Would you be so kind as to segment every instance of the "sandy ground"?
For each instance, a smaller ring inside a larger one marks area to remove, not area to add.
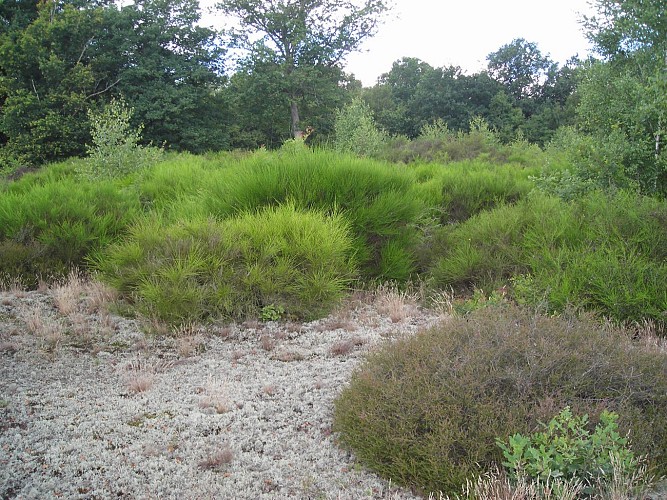
[[[398,294],[360,294],[330,317],[306,324],[271,322],[182,328],[176,335],[106,312],[106,291],[98,285],[76,282],[35,292],[0,292],[0,498],[138,498],[219,499],[298,498],[307,499],[418,498],[361,469],[350,454],[337,448],[331,430],[334,401],[367,350],[436,322],[437,316],[418,307]]]

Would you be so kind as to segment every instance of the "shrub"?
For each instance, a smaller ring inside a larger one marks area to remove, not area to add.
[[[635,344],[624,332],[607,325],[601,326],[586,318],[540,316],[514,306],[480,308],[464,318],[450,318],[434,328],[400,340],[370,355],[335,402],[334,425],[342,445],[351,449],[363,464],[392,480],[426,493],[436,491],[457,494],[466,481],[502,460],[501,451],[495,444],[497,438],[504,440],[517,433],[528,434],[568,404],[574,413],[590,415],[588,430],[592,432],[604,410],[617,413],[620,434],[629,434],[634,454],[646,455],[653,472],[659,475],[667,471],[667,355],[658,348]]]
[[[105,279],[129,299],[135,301],[141,312],[171,323],[184,323],[218,317],[245,318],[271,312],[297,318],[312,318],[328,312],[339,298],[354,275],[354,265],[351,259],[352,245],[347,224],[339,215],[324,216],[321,212],[303,212],[288,204],[238,216],[221,222],[202,218],[174,223],[165,222],[154,216],[134,224],[126,241],[112,246],[96,256],[95,263]]]
[[[369,106],[361,98],[354,98],[351,103],[336,113],[334,125],[335,140],[334,147],[339,152],[371,157],[377,156],[387,139],[386,133],[378,129],[375,123]]]
[[[511,292],[519,302],[533,306],[539,306],[550,312],[559,312],[571,305],[598,312],[620,322],[652,319],[664,330],[667,307],[667,265],[665,261],[667,244],[667,204],[662,201],[621,192],[613,196],[593,192],[571,204],[537,194],[521,200],[513,206],[500,206],[488,212],[483,212],[461,224],[440,228],[422,246],[420,254],[423,266],[429,268],[432,281],[438,288],[469,292],[479,287],[488,293],[513,281]]]
[[[502,145],[494,133],[483,119],[476,118],[470,121],[470,132],[450,132],[442,123],[436,122],[423,128],[420,136],[412,140],[402,137],[395,137],[388,141],[385,147],[379,156],[393,162],[411,163],[417,161],[447,163],[451,161],[461,161],[479,158],[498,163],[505,163],[511,155],[522,162],[527,148],[510,147]],[[533,154],[526,157],[532,158]]]
[[[512,479],[516,480],[525,475],[530,480],[548,484],[556,480],[571,482],[577,480],[582,486],[582,493],[589,495],[593,494],[598,486],[609,481],[615,472],[629,478],[638,470],[639,462],[630,448],[627,440],[618,433],[618,414],[604,410],[600,415],[598,424],[592,434],[588,429],[588,415],[575,416],[567,406],[547,424],[541,424],[543,430],[526,436],[517,433],[506,440],[496,440],[501,449],[505,460],[503,464]]]
[[[121,177],[155,163],[160,159],[163,151],[154,147],[146,147],[139,145],[143,125],[134,131],[129,124],[134,109],[127,107],[123,99],[114,99],[99,112],[88,111],[88,115],[91,125],[92,146],[88,146],[89,161],[82,165],[81,172],[91,178],[108,177]]]

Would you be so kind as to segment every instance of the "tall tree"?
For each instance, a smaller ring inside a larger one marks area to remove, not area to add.
[[[104,22],[102,12],[95,8],[77,8],[71,4],[49,1],[39,2],[36,17],[20,2],[16,2],[17,9],[11,17],[13,21],[22,20],[0,36],[0,98],[2,102],[0,113],[0,132],[4,137],[3,158],[13,157],[23,164],[37,164],[85,152],[85,143],[89,136],[86,113],[101,93],[97,89],[99,83],[92,65],[90,45]]]
[[[580,90],[581,102],[578,111],[583,130],[600,137],[608,137],[613,132],[623,143],[625,169],[644,191],[667,193],[667,153],[664,146],[664,139],[667,129],[667,12],[663,0],[596,0],[597,15],[585,18],[584,24],[589,38],[605,60],[592,65],[586,73]]]
[[[554,63],[547,56],[543,56],[535,43],[528,42],[522,38],[518,38],[487,56],[489,73],[498,81],[504,85],[509,93],[519,101],[535,96],[538,92],[542,81]]]
[[[223,149],[228,146],[226,105],[220,92],[223,82],[223,60],[224,52],[214,31],[199,25],[200,11],[198,0],[135,0],[133,4],[124,7],[120,10],[117,24],[109,27],[114,31],[107,41],[109,62],[119,61],[117,91],[123,94],[129,105],[134,108],[134,120],[144,124],[143,137],[146,142],[165,144],[168,148],[198,152]]]
[[[85,153],[90,137],[90,125],[87,112],[102,105],[116,95],[123,94],[135,111],[133,125],[145,124],[144,139],[160,145],[197,152],[228,147],[225,106],[220,89],[222,82],[222,51],[212,30],[198,26],[199,9],[197,0],[138,0],[121,8],[111,0],[46,0],[42,1],[14,0],[13,4],[0,2],[0,21],[4,27],[0,35],[0,157],[23,164],[39,164]]]
[[[363,41],[375,34],[377,28],[388,8],[388,0],[224,0],[216,5],[222,13],[237,19],[240,26],[228,30],[235,46],[250,51],[251,55],[271,53],[273,60],[278,62],[290,113],[291,133],[296,137],[302,136],[300,110],[307,87],[332,76],[326,69],[339,66],[350,52],[358,50]]]

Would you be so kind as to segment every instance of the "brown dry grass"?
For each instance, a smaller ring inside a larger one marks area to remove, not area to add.
[[[400,290],[394,286],[382,284],[375,290],[375,302],[378,312],[382,315],[390,318],[393,323],[397,323],[402,322],[411,317],[417,316],[419,313],[418,303],[419,297],[416,292],[408,290]]]
[[[217,470],[221,468],[225,465],[229,464],[233,461],[234,457],[232,450],[228,447],[224,447],[221,449],[215,450],[210,453],[202,460],[198,464],[199,468],[209,470]]]

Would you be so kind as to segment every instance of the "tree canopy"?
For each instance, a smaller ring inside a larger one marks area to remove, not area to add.
[[[239,27],[230,27],[227,32],[235,46],[249,51],[251,59],[268,56],[276,62],[282,79],[283,91],[289,104],[291,131],[294,136],[301,136],[301,119],[299,110],[309,87],[315,87],[319,84],[338,83],[331,79],[335,74],[327,68],[338,67],[349,53],[359,49],[362,42],[374,34],[384,15],[389,9],[387,0],[223,0],[216,5],[221,12],[238,20]]]

